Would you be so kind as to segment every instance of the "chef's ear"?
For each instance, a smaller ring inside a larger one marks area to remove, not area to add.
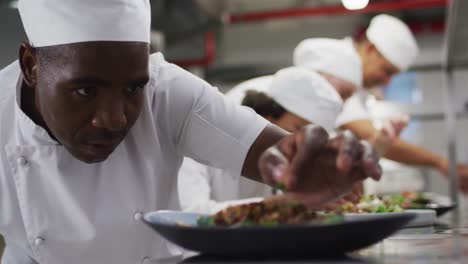
[[[369,55],[370,54],[377,52],[378,53],[379,51],[378,50],[374,44],[370,42],[369,41],[366,47],[366,49]]]
[[[266,118],[269,122],[274,123],[276,121],[271,115],[267,115],[266,117],[265,115],[265,120]]]
[[[19,61],[20,65],[23,75],[23,79],[26,84],[30,87],[35,87],[37,79],[37,64],[38,60],[37,59],[35,50],[29,43],[25,42],[23,42],[20,47],[19,54]]]

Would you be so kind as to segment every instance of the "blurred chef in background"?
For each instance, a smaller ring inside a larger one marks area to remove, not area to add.
[[[368,89],[387,85],[393,76],[408,69],[414,61],[419,52],[417,43],[408,26],[398,19],[389,15],[381,14],[372,19],[363,39],[355,42],[350,38],[344,39],[354,56],[360,58],[360,65],[364,90],[361,90],[345,102],[342,113],[337,120],[337,127],[351,130],[359,137],[363,139],[370,139],[380,132],[374,127],[370,114],[366,108],[365,103]],[[391,160],[414,166],[424,166],[436,169],[444,176],[448,176],[448,160],[426,149],[407,142],[398,138],[387,150],[385,157]],[[314,43],[315,39],[311,38],[301,41],[293,52],[294,65],[308,68],[310,63],[314,63],[313,58],[307,54],[313,54],[316,47]],[[468,166],[461,164],[458,166],[459,186],[463,192],[468,192]]]

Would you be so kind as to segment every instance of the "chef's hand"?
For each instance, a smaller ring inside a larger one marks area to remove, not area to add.
[[[350,192],[339,199],[333,200],[324,204],[322,207],[318,208],[319,210],[324,211],[341,211],[343,205],[350,203],[353,204],[358,204],[362,197],[364,192],[363,183],[364,182],[359,182],[354,185],[354,186]]]
[[[458,184],[459,190],[466,194],[468,194],[468,165],[464,164],[458,164],[457,166],[458,180]],[[449,177],[449,164],[448,160],[444,159],[441,159],[438,166],[437,166],[440,172],[447,177]]]
[[[323,128],[313,125],[309,125],[297,132],[280,140],[276,145],[266,150],[259,159],[259,168],[264,182],[273,186],[281,186],[288,192],[281,198],[296,200],[312,207],[320,206],[331,200],[339,198],[351,190],[355,184],[369,177],[379,181],[381,174],[381,169],[378,163],[378,156],[369,143],[365,141],[359,141],[350,131],[344,131],[329,139],[328,135]]]
[[[405,115],[401,115],[403,116],[394,117],[386,121],[383,127],[370,141],[376,150],[379,156],[384,156],[395,141],[399,136],[402,131],[407,125],[409,121],[409,117]]]
[[[364,189],[363,182],[361,181],[359,182],[357,182],[351,190],[351,191],[342,197],[342,200],[345,202],[350,202],[354,204],[356,204],[360,201],[364,194]]]

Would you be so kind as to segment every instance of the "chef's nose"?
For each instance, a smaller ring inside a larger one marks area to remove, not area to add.
[[[109,100],[109,101],[101,103],[99,107],[98,107],[92,120],[92,125],[97,128],[108,129],[106,130],[115,131],[122,130],[127,126],[128,122],[125,112],[125,108],[123,103],[117,101]]]

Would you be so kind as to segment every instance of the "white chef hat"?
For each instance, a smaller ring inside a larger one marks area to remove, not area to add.
[[[375,16],[372,20],[366,32],[366,36],[369,41],[374,44],[378,51],[391,63],[402,71],[407,70],[414,61],[419,52],[418,46],[414,36],[411,32],[407,25],[397,18],[384,14]]]
[[[119,41],[150,42],[150,35],[151,13],[149,0],[30,0],[19,0],[18,7],[25,31],[31,43],[35,47],[40,47],[83,42],[96,41]]]
[[[354,47],[351,39],[341,39],[343,40],[324,38],[310,38],[300,42],[294,51],[293,58],[293,62],[295,66],[303,67],[310,70],[319,71],[350,82],[357,87],[362,87],[362,64],[359,56]]]
[[[267,91],[269,96],[288,111],[295,114],[308,121],[321,126],[330,132],[334,127],[335,121],[342,108],[343,102],[340,96],[332,86],[322,76],[315,72],[298,67],[290,67],[278,71],[273,77]]]

